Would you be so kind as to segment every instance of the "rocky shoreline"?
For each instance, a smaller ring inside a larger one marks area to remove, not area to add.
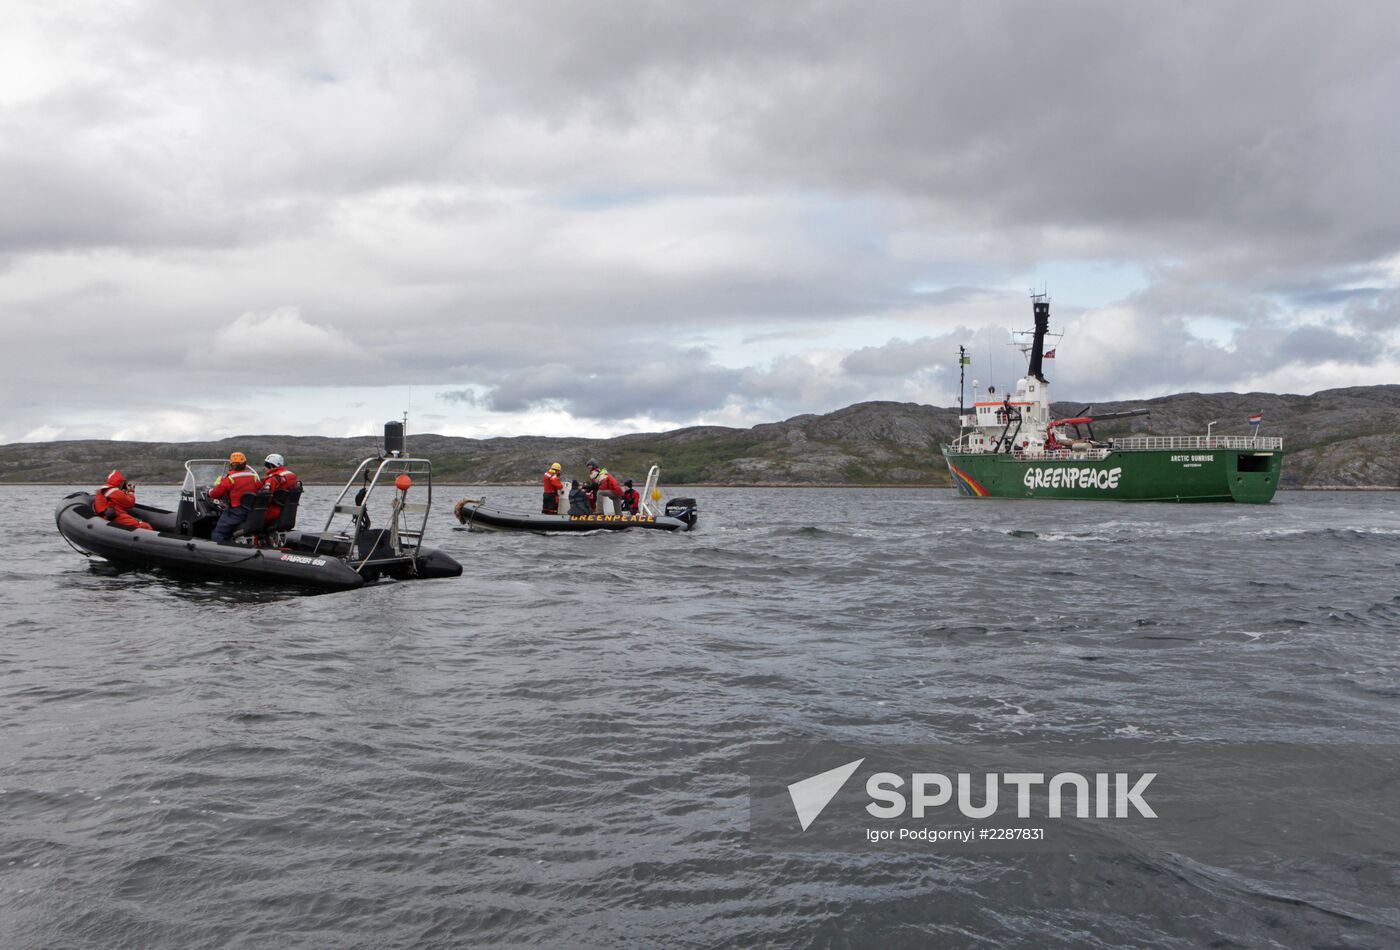
[[[637,479],[657,462],[668,487],[948,487],[951,483],[939,449],[957,434],[957,409],[908,403],[866,402],[824,414],[809,414],[743,429],[707,425],[602,439],[527,436],[478,439],[414,433],[409,437],[409,452],[433,459],[435,477],[442,483],[473,485],[532,485],[548,463],[561,460],[566,471],[581,472],[586,459],[597,456],[616,472]],[[1309,395],[1187,393],[1147,400],[1095,403],[1100,412],[1147,407],[1150,415],[1100,426],[1097,436],[1204,434],[1210,423],[1216,435],[1249,435],[1247,416],[1262,410],[1266,417],[1260,434],[1284,437],[1286,454],[1280,488],[1320,490],[1393,490],[1400,487],[1400,384],[1329,390]],[[339,485],[358,460],[377,451],[380,439],[373,435],[344,439],[282,435],[250,435],[213,441],[184,443],[147,443],[89,440],[0,445],[0,484],[95,484],[116,466],[138,481],[153,484],[179,482],[185,458],[222,458],[236,448],[255,458],[272,451],[283,453],[308,482]],[[1064,402],[1053,407],[1061,415],[1079,414],[1085,404]]]

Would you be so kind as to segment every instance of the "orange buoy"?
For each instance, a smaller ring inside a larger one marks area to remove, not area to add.
[[[395,481],[395,487],[401,491],[407,491],[413,484],[411,477],[407,474],[400,474]]]

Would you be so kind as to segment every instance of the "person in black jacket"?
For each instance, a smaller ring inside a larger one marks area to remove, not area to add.
[[[579,481],[576,479],[571,482],[571,489],[569,493],[569,515],[584,515],[593,513],[593,508],[590,502],[588,495],[580,485]]]
[[[639,513],[640,496],[633,486],[633,480],[629,479],[623,482],[624,489],[622,493],[622,505],[624,513],[628,513],[634,515]]]

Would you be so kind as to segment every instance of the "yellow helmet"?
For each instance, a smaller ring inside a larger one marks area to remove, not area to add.
[[[240,451],[233,451],[229,457],[229,462],[235,464],[246,463],[247,459],[246,455]]]
[[[549,468],[549,471],[554,472],[561,471],[562,467],[561,463],[557,462],[553,462]]]

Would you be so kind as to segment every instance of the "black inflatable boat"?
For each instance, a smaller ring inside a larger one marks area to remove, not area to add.
[[[639,511],[635,514],[603,513],[573,514],[546,514],[507,509],[487,504],[484,499],[463,498],[454,505],[454,513],[460,523],[474,531],[587,532],[587,531],[645,529],[674,532],[693,530],[698,520],[698,505],[694,498],[670,498],[662,506],[658,487],[659,471],[658,466],[651,466]]]
[[[692,503],[684,512],[674,509],[661,515],[643,514],[605,514],[553,515],[516,511],[494,507],[477,500],[463,499],[456,506],[455,513],[459,521],[471,530],[498,531],[512,530],[542,532],[650,529],[669,531],[688,531],[694,527],[696,511],[692,499],[682,499]]]
[[[92,493],[80,492],[65,497],[54,511],[59,532],[81,553],[136,568],[155,568],[198,577],[266,583],[326,591],[354,589],[383,577],[406,579],[459,577],[462,565],[440,551],[422,545],[432,496],[431,462],[392,454],[363,460],[337,500],[323,530],[315,533],[294,530],[301,487],[272,496],[250,493],[241,500],[250,509],[249,518],[229,542],[209,540],[220,511],[207,492],[226,468],[222,460],[188,460],[178,508],[173,511],[137,504],[131,513],[152,525],[152,530],[116,526],[94,513]],[[265,514],[270,500],[281,504],[281,514],[269,524]],[[385,525],[376,528],[370,511],[385,511]]]

